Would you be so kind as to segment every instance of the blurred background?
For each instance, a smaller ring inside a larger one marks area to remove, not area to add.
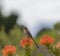
[[[7,45],[11,44],[17,47],[17,52],[18,56],[24,56],[23,52],[24,54],[24,50],[21,46],[20,48],[20,41],[24,36],[25,38],[25,35],[22,29],[22,26],[26,26],[29,30],[32,35],[37,43],[39,44],[39,39],[44,35],[48,35],[52,36],[55,40],[55,44],[57,41],[60,41],[60,14],[59,16],[60,12],[60,9],[59,11],[60,7],[60,2],[59,4],[60,1],[55,0],[51,1],[46,1],[48,0],[44,1],[46,0],[41,1],[43,0],[28,0],[30,1],[26,0],[21,0],[23,1],[19,0],[12,0],[14,1],[10,0],[0,0],[1,1],[0,4],[0,54],[1,56],[1,51],[5,45]],[[39,56],[40,55],[37,48],[35,47],[37,46],[34,46],[32,52],[32,56]]]

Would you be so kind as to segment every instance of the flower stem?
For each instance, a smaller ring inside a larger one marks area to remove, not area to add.
[[[25,56],[31,56],[31,51],[30,47],[26,47],[25,50]]]

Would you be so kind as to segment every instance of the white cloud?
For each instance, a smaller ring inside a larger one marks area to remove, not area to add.
[[[26,23],[29,29],[32,34],[32,35],[36,35],[37,32],[41,29],[43,28],[52,27],[54,23],[57,23],[55,22],[60,21],[60,0],[3,0],[3,4],[4,10],[3,8],[4,13],[8,15],[12,10],[16,10],[19,14],[21,13],[22,15],[21,19],[23,22],[24,25]],[[20,24],[20,18],[16,21],[18,21],[18,24]],[[40,28],[39,30],[39,26]]]

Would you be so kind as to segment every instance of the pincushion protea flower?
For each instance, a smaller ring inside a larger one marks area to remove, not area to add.
[[[46,35],[44,36],[40,39],[40,44],[44,45],[51,44],[55,41],[54,40],[51,36]]]
[[[55,49],[55,53],[54,51],[55,56],[60,56],[60,42],[59,42],[54,46]]]
[[[31,38],[27,37],[25,38],[24,38],[20,41],[20,45],[25,49],[25,56],[31,56],[31,48],[30,47],[32,46],[33,42]]]
[[[25,37],[27,38],[23,38],[20,42],[20,44],[24,49],[26,46],[30,46],[28,47],[32,46],[33,42],[31,38]]]
[[[60,48],[60,42],[58,42],[55,46],[56,48]]]
[[[3,48],[2,53],[3,55],[8,56],[13,56],[11,55],[15,54],[16,50],[15,46],[9,45],[7,45]]]

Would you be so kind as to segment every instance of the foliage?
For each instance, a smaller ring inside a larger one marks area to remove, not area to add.
[[[54,29],[59,30],[60,28],[60,22],[58,22],[54,25]]]

